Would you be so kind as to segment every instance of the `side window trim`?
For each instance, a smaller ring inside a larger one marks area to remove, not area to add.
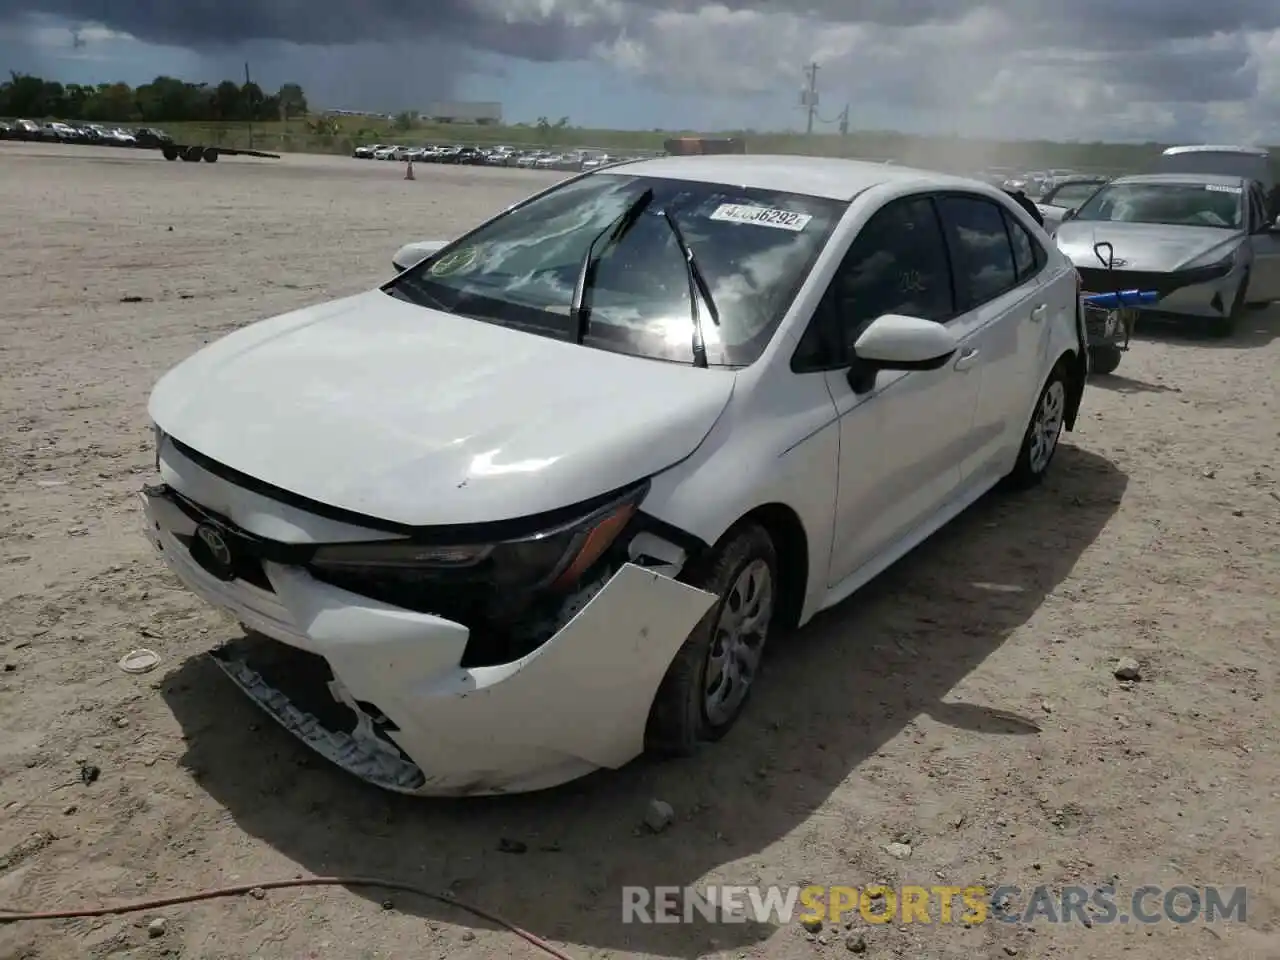
[[[1039,275],[1048,264],[1048,254],[1033,234],[1008,210],[1003,210],[1006,229],[1011,245],[1013,244],[1013,234],[1015,230],[1020,231],[1030,247],[1032,255],[1032,263],[1029,271],[1024,273],[1018,268],[1016,246],[1014,250],[1015,271],[1017,270],[1017,279],[1019,284],[1027,282]]]
[[[790,370],[797,375],[841,370],[850,366],[850,361],[841,354],[842,337],[834,313],[828,306],[828,299],[832,296],[847,258],[866,226],[877,216],[894,204],[922,200],[928,203],[942,240],[943,255],[948,275],[952,311],[938,323],[950,323],[967,311],[960,309],[960,291],[954,255],[937,199],[939,192],[931,189],[894,197],[875,211],[850,239],[842,252],[835,271],[821,297],[817,308],[798,339],[789,364]],[[799,356],[811,334],[819,337],[828,356],[818,362],[805,362]]]
[[[962,308],[959,283],[959,276],[956,266],[955,254],[949,241],[946,226],[938,199],[939,195],[936,191],[919,195],[928,202],[937,228],[943,242],[943,252],[948,274],[951,303],[951,311],[943,318],[937,321],[944,324],[951,323],[966,312]]]

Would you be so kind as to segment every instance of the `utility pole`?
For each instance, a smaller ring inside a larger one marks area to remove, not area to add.
[[[850,105],[847,103],[840,117],[840,124],[839,129],[842,136],[848,136],[849,116]]]
[[[254,149],[253,124],[253,119],[252,114],[254,107],[253,103],[248,103],[248,147],[250,150]],[[245,62],[245,83],[246,89],[251,83],[249,67],[248,62]]]
[[[817,78],[819,67],[817,63],[813,62],[805,69],[808,80],[808,87],[802,94],[802,105],[807,106],[807,134],[812,135],[814,130],[814,126],[818,103]]]

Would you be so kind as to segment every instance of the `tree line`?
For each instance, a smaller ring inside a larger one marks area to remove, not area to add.
[[[256,83],[225,80],[218,84],[194,83],[159,75],[151,82],[134,88],[122,82],[95,85],[67,84],[31,75],[11,72],[10,79],[0,84],[0,117],[151,124],[191,121],[271,121],[307,116],[308,107],[304,91],[297,83],[285,83],[275,94],[267,94]]]

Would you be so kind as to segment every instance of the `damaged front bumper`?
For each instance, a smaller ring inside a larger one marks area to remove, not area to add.
[[[1157,299],[1153,304],[1127,307],[1114,311],[1097,311],[1124,314],[1124,320],[1109,334],[1090,326],[1090,344],[1117,343],[1129,339],[1124,329],[1126,322],[1131,334],[1134,319],[1141,313],[1195,317],[1209,319],[1224,317],[1229,314],[1244,277],[1243,269],[1232,262],[1210,266],[1163,272],[1139,271],[1093,266],[1077,266],[1083,289],[1090,293],[1113,293],[1125,290],[1155,291]]]
[[[671,661],[684,640],[715,602],[713,595],[632,563],[623,564],[594,596],[548,640],[518,660],[493,666],[461,666],[470,631],[464,624],[377,601],[316,580],[303,568],[263,560],[264,583],[216,577],[194,558],[187,545],[199,526],[165,487],[148,487],[141,495],[146,535],[185,587],[262,636],[288,647],[274,654],[295,654],[294,659],[267,656],[251,641],[231,642],[215,654],[224,672],[264,710],[313,749],[352,774],[385,789],[408,794],[454,796],[523,792],[556,786],[602,768],[619,768],[642,753],[650,704]],[[310,665],[324,674],[310,685],[310,699],[295,692]]]

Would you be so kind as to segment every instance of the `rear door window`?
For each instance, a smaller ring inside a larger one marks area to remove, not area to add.
[[[963,311],[971,310],[998,297],[1019,284],[1019,272],[1003,209],[997,203],[982,197],[960,194],[950,194],[939,197],[939,207],[944,223],[951,232],[955,246],[957,291],[961,298],[959,306]]]

